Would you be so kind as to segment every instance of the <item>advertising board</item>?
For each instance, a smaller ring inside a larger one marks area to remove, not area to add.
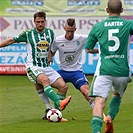
[[[52,4],[57,2],[56,0],[1,0],[0,3],[1,7],[0,14],[0,41],[2,41],[10,37],[12,37],[16,36],[25,30],[34,27],[33,18],[33,14],[37,11],[45,11],[47,14],[47,19],[46,26],[54,30],[55,34],[55,36],[58,36],[65,33],[63,28],[65,21],[68,17],[74,17],[76,20],[77,29],[76,32],[78,34],[83,34],[88,35],[93,26],[98,22],[99,22],[107,18],[107,14],[105,10],[107,2],[108,1],[102,0],[58,0],[58,3],[59,4]],[[7,47],[1,48],[0,49],[0,74],[25,74],[26,49],[26,45],[23,43],[21,44],[13,44]],[[92,74],[94,73],[98,58],[98,54],[87,54],[83,48],[82,58],[83,70],[85,74]],[[124,10],[121,17],[125,18],[126,19],[132,19],[133,21],[133,0],[122,0],[123,4]],[[133,36],[131,40],[130,51],[130,64],[133,71]],[[57,70],[58,68],[59,61],[58,56],[58,52],[53,59],[54,61],[52,67]]]

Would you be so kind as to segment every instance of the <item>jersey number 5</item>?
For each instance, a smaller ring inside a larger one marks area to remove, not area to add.
[[[108,30],[108,41],[114,41],[115,43],[115,45],[113,46],[109,46],[109,51],[115,51],[119,48],[120,44],[119,38],[117,36],[113,36],[113,33],[119,33],[119,29],[112,29]]]

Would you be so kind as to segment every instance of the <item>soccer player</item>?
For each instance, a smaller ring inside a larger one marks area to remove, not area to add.
[[[112,133],[114,132],[113,125],[113,121],[119,111],[122,96],[124,95],[124,91],[125,91],[128,84],[131,80],[131,70],[129,64],[129,52],[130,38],[132,34],[133,36],[133,21],[129,20],[126,20],[120,17],[120,14],[123,12],[122,3],[120,0],[109,0],[107,6],[106,10],[109,15],[109,17],[101,22],[97,23],[92,29],[89,34],[86,43],[86,51],[90,50],[94,48],[96,43],[98,42],[99,46],[99,55],[100,55],[97,66],[93,82],[92,81],[92,86],[90,96],[94,97],[95,104],[94,105],[93,112],[93,116],[91,122],[92,132],[95,133],[99,133],[101,132],[102,122],[103,124],[102,116],[103,112],[106,102],[108,96],[111,88],[113,92],[112,97],[110,101],[108,113],[106,120],[106,124],[105,133]]]
[[[60,99],[56,93],[54,91],[52,87],[57,88],[59,94],[66,95],[66,92],[67,86],[64,81],[61,77],[54,69],[49,66],[48,59],[48,55],[50,46],[53,42],[54,38],[54,34],[53,30],[50,29],[45,27],[46,17],[46,13],[44,12],[38,12],[34,14],[34,21],[35,27],[32,29],[28,29],[22,33],[15,37],[11,38],[9,38],[0,43],[0,48],[3,47],[7,46],[13,43],[16,43],[25,42],[27,47],[27,53],[26,70],[28,78],[33,82],[43,102],[46,104],[47,108],[53,108],[50,102],[49,97],[54,103],[56,108],[62,111],[70,101],[71,100],[71,96],[69,96],[63,100],[60,100]]]
[[[59,58],[60,62],[59,67],[60,68],[57,72],[61,75],[65,82],[71,82],[75,87],[78,90],[82,93],[84,97],[90,104],[93,107],[94,102],[93,101],[89,96],[89,87],[88,82],[82,69],[81,57],[83,48],[85,46],[85,42],[87,37],[87,35],[81,35],[75,34],[76,28],[75,18],[68,18],[66,21],[64,28],[65,32],[63,35],[56,37],[52,45],[51,50],[51,54],[52,56],[49,55],[49,62],[52,62],[52,58],[58,49],[59,53]],[[90,53],[98,53],[98,49],[94,49],[90,51],[92,52]],[[61,95],[60,94],[60,99],[64,99],[65,97]]]

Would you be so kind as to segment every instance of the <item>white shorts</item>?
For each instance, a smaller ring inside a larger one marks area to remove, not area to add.
[[[36,66],[34,66],[26,68],[28,78],[32,81],[32,82],[37,83],[36,81],[38,76],[41,74],[45,74],[49,79],[50,80],[50,84],[54,83],[57,79],[61,77],[52,67],[48,67],[44,68]]]
[[[99,96],[104,98],[108,98],[106,97],[108,96],[111,89],[112,87],[113,92],[120,95],[121,98],[124,94],[125,89],[126,90],[127,85],[131,80],[131,78],[129,77],[122,77],[106,76],[95,76],[92,82],[90,96],[95,97],[95,96]]]

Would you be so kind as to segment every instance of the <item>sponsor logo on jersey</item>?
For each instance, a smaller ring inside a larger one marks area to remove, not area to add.
[[[61,47],[64,47],[65,46],[64,42],[62,45],[61,43]]]
[[[74,56],[73,55],[70,55],[66,56],[65,60],[69,63],[73,61],[74,60]]]
[[[36,55],[37,58],[46,58],[48,56],[48,52],[37,52]]]
[[[75,51],[65,51],[64,54],[73,53],[77,52]]]
[[[49,46],[49,43],[47,41],[43,40],[41,40],[37,45],[38,48],[42,51],[42,50],[46,50]]]
[[[79,46],[80,44],[79,40],[78,42],[77,40],[76,45]]]

